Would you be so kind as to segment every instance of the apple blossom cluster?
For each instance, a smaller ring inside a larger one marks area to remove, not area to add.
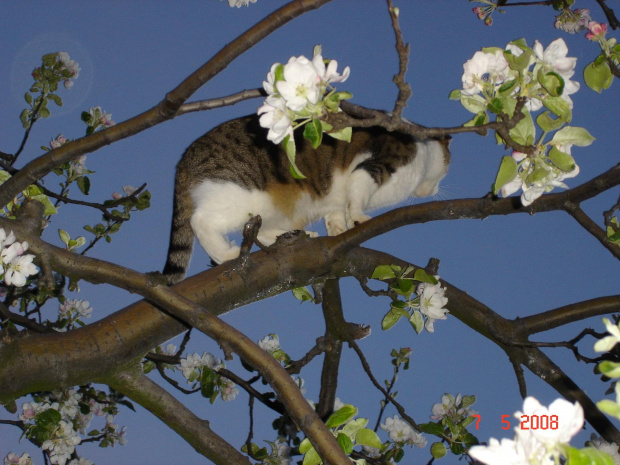
[[[503,439],[499,442],[496,438],[491,438],[488,445],[479,445],[471,447],[468,452],[471,457],[487,465],[502,465],[506,464],[517,465],[534,465],[559,463],[560,456],[567,457],[568,442],[582,429],[584,421],[584,413],[581,405],[577,402],[573,404],[563,399],[557,399],[548,408],[540,404],[538,400],[533,397],[527,397],[524,402],[523,412],[515,412],[515,418],[521,419],[522,415],[533,416],[552,418],[557,418],[557,428],[537,429],[531,428],[527,429],[519,427],[515,428],[515,439]]]
[[[512,159],[515,161],[517,172],[512,180],[502,186],[500,192],[503,197],[507,197],[521,190],[521,202],[523,206],[529,206],[539,197],[544,193],[549,192],[556,187],[567,189],[569,188],[563,181],[578,175],[580,171],[579,166],[574,163],[571,164],[572,168],[569,172],[557,167],[551,158],[541,154],[535,157],[527,157],[527,155],[513,150]],[[564,145],[557,145],[555,149],[561,154],[571,155],[571,150],[572,144],[566,144]]]
[[[593,447],[602,452],[608,455],[612,458],[614,464],[620,464],[620,454],[618,451],[618,445],[614,443],[609,443],[600,437],[593,433],[591,435],[590,441],[587,442],[586,445]]]
[[[76,299],[67,299],[59,305],[59,310],[58,327],[55,327],[56,331],[63,332],[73,328],[76,323],[80,326],[85,326],[81,318],[90,318],[93,310],[88,301]]]
[[[350,98],[351,94],[344,92],[335,92],[331,84],[345,81],[349,76],[351,70],[347,66],[341,75],[337,71],[337,60],[324,60],[319,47],[315,47],[315,51],[312,61],[303,56],[291,57],[286,64],[274,63],[262,86],[268,95],[263,104],[257,111],[260,116],[260,125],[268,130],[267,139],[276,144],[283,142],[296,177],[303,177],[295,165],[294,160],[295,151],[293,133],[294,129],[311,122],[304,131],[304,137],[310,140],[315,148],[320,144],[322,133],[331,130],[331,126],[321,120],[329,112],[338,112],[340,100]],[[327,133],[333,137],[350,140],[350,128],[336,132]]]
[[[118,443],[122,445],[126,444],[125,433],[125,427],[119,428],[113,421],[117,411],[114,399],[109,398],[102,392],[96,393],[86,391],[87,395],[72,388],[68,390],[48,393],[44,395],[33,395],[33,401],[24,403],[19,418],[24,424],[26,436],[41,444],[41,448],[46,451],[52,464],[65,465],[88,465],[89,461],[80,459],[68,461],[75,450],[75,446],[81,443],[82,439],[80,435],[97,436],[101,446],[114,445]],[[105,417],[106,424],[102,431],[94,430],[86,433],[94,416]]]
[[[104,129],[111,126],[115,125],[115,123],[111,118],[112,115],[105,112],[99,107],[91,107],[88,112],[82,112],[81,118],[83,122],[87,124],[86,134],[89,135],[93,133],[99,129]]]
[[[269,353],[272,357],[285,366],[289,364],[291,360],[287,353],[282,350],[279,340],[279,336],[276,334],[270,334],[258,342],[259,347]]]
[[[286,65],[275,62],[267,76],[267,81],[263,81],[263,88],[269,94],[263,105],[258,110],[261,126],[269,129],[267,138],[277,144],[287,136],[292,136],[294,128],[292,123],[298,119],[305,119],[324,116],[326,110],[334,107],[325,106],[322,101],[326,89],[331,88],[332,83],[343,82],[349,77],[350,71],[349,67],[345,68],[342,75],[336,72],[338,64],[336,60],[329,60],[326,68],[322,54],[316,53],[311,61],[304,56],[291,57]]]
[[[579,83],[571,80],[575,72],[576,58],[567,56],[568,50],[563,39],[557,39],[545,48],[537,40],[531,49],[522,39],[508,44],[505,49],[489,48],[476,52],[472,58],[465,63],[461,89],[451,92],[451,98],[460,100],[465,109],[477,115],[466,125],[475,126],[489,122],[489,113],[496,113],[498,121],[511,118],[519,104],[524,104],[521,120],[509,131],[509,141],[497,135],[498,141],[506,144],[532,147],[532,152],[527,154],[514,150],[512,155],[503,158],[494,187],[494,194],[500,192],[505,197],[521,190],[521,201],[524,206],[530,205],[535,199],[557,187],[568,188],[563,180],[576,176],[580,171],[570,152],[573,145],[586,146],[595,139],[584,129],[564,125],[571,121],[573,103],[571,97],[579,88]],[[543,136],[537,139],[532,113],[544,107],[548,110],[536,117],[536,123],[543,131]],[[543,144],[543,139],[552,132],[554,137]]]
[[[7,235],[4,229],[0,227],[0,279],[4,279],[5,284],[20,287],[26,286],[27,278],[38,273],[38,268],[32,262],[35,256],[31,254],[25,254],[29,247],[28,242],[18,242],[12,231]]]
[[[588,25],[591,20],[589,9],[578,9],[572,10],[569,8],[564,8],[560,14],[556,18],[554,25],[556,28],[572,34],[578,33],[588,28]]]
[[[477,413],[469,408],[469,407],[473,401],[469,395],[464,398],[459,393],[456,398],[450,394],[444,394],[441,399],[441,403],[437,403],[433,405],[431,419],[437,421],[441,421],[448,418],[453,424],[458,424],[467,418],[472,416]]]
[[[386,418],[385,422],[380,425],[381,428],[388,433],[391,440],[401,446],[405,444],[421,448],[425,447],[427,443],[426,439],[409,424],[405,420],[400,419],[398,415],[393,415],[395,416]]]
[[[439,283],[439,276],[433,276],[426,273],[424,269],[415,270],[410,266],[403,270],[401,266],[391,265],[381,265],[374,270],[371,278],[386,281],[392,281],[389,287],[399,296],[403,296],[405,300],[396,299],[392,301],[391,308],[382,320],[382,330],[388,330],[402,318],[407,318],[418,334],[425,328],[428,332],[434,332],[434,321],[439,320],[446,320],[448,311],[445,307],[449,301],[445,294],[447,290]],[[414,285],[415,280],[418,284]],[[409,276],[413,272],[413,276]]]
[[[66,89],[70,89],[73,84],[73,80],[79,76],[80,69],[79,64],[70,58],[67,52],[57,52],[44,55],[42,58],[42,65],[34,69],[32,73],[35,82],[25,94],[24,98],[29,107],[23,110],[20,115],[21,122],[24,128],[29,128],[37,119],[49,117],[51,113],[47,106],[50,100],[57,105],[62,105],[62,100],[60,96],[54,93],[58,90],[58,85],[62,81]]]
[[[219,394],[224,401],[230,401],[235,399],[239,392],[233,382],[217,373],[224,365],[222,361],[216,358],[210,353],[205,353],[201,356],[196,353],[192,354],[188,354],[186,358],[181,359],[181,370],[188,383],[196,385],[200,384],[202,393],[213,403]]]

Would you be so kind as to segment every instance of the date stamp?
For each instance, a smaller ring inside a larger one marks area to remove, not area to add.
[[[519,419],[520,420],[519,427],[522,430],[557,430],[559,427],[559,422],[558,415],[530,415],[522,414]],[[511,421],[512,415],[501,415],[502,430],[509,430],[511,427]],[[481,420],[481,415],[475,414],[471,416],[476,419],[476,429],[478,431]]]

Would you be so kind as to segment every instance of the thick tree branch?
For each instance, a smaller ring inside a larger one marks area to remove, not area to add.
[[[612,313],[620,313],[620,295],[601,297],[568,305],[555,309],[519,319],[519,323],[521,327],[520,331],[530,335],[549,330],[574,322],[583,320],[583,319],[601,315],[608,315]]]
[[[189,443],[196,451],[215,463],[219,465],[233,464],[238,465],[249,465],[250,461],[233,446],[211,430],[209,422],[198,417],[181,402],[142,373],[140,365],[136,364],[133,368],[119,373],[108,383],[109,386],[125,395],[148,410]]]

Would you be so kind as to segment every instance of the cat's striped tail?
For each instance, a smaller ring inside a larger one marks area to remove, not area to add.
[[[194,234],[190,223],[190,219],[193,212],[193,206],[189,195],[180,195],[175,191],[169,248],[166,262],[163,273],[167,281],[168,285],[173,285],[183,280],[190,262],[194,240]]]

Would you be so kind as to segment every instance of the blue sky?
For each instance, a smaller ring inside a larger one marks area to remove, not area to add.
[[[30,74],[44,53],[65,51],[83,67],[71,91],[61,91],[64,108],[52,108],[53,116],[36,124],[20,164],[39,156],[41,147],[59,134],[72,138],[83,136],[85,127],[78,115],[92,106],[100,106],[119,123],[161,102],[165,94],[235,37],[284,2],[260,0],[246,8],[231,9],[224,0],[169,2],[154,0],[149,2],[32,1],[3,2],[0,52],[0,150],[13,153],[24,135],[18,116],[25,105],[23,97],[31,82]],[[439,274],[507,318],[525,316],[594,297],[618,293],[618,262],[564,212],[526,215],[414,225],[397,230],[364,244],[424,266],[431,256],[441,259]],[[342,282],[347,320],[372,325],[373,334],[361,342],[379,380],[390,377],[389,354],[392,348],[413,347],[411,369],[399,378],[399,399],[417,421],[424,422],[444,392],[474,394],[482,418],[478,438],[503,437],[501,417],[522,408],[513,371],[504,352],[453,318],[435,323],[435,333],[417,335],[403,322],[386,334],[380,331],[380,321],[390,305],[387,300],[366,298],[355,282]],[[580,36],[570,36],[553,28],[553,10],[544,7],[512,8],[487,28],[470,12],[473,5],[464,0],[397,1],[405,40],[412,45],[408,77],[414,93],[403,115],[426,126],[459,126],[471,115],[447,95],[461,85],[462,64],[483,46],[503,46],[522,36],[532,45],[536,38],[545,46],[558,37],[563,37],[580,70],[597,55],[597,46]],[[394,39],[384,1],[337,0],[290,23],[247,52],[196,93],[192,100],[218,97],[260,86],[272,64],[303,54],[310,57],[314,44],[322,44],[324,56],[351,68],[351,77],[338,88],[352,92],[356,104],[391,110],[397,91],[391,80],[397,69]],[[162,269],[167,251],[175,164],[188,144],[222,121],[254,112],[262,102],[255,100],[225,108],[185,115],[88,155],[86,164],[93,172],[90,200],[99,202],[127,184],[137,186],[146,182],[153,196],[151,209],[136,215],[108,245],[97,245],[90,255],[146,272]],[[299,359],[323,331],[320,308],[285,295],[231,312],[223,318],[255,340],[277,332],[285,351]],[[585,87],[579,70],[575,77],[583,86],[574,97],[573,125],[586,127],[597,139],[590,147],[572,149],[582,174],[567,183],[574,187],[617,164],[620,85],[616,83],[601,96]],[[111,450],[82,446],[80,453],[98,464],[134,462],[199,464],[205,460],[149,413],[124,411],[116,420],[128,428],[128,445]],[[464,135],[453,138],[451,167],[441,190],[441,198],[483,197],[489,190],[504,150],[490,137]],[[218,432],[239,448],[247,433],[247,397],[241,394],[235,402],[210,404],[197,396],[186,401]],[[345,350],[338,395],[343,401],[354,404],[374,425],[379,397],[367,381],[356,358]],[[136,296],[105,286],[82,285],[78,298],[90,300],[96,319],[105,316],[136,300]],[[66,206],[45,232],[45,239],[59,245],[58,227],[75,236],[85,234],[81,227],[101,221],[97,212]],[[547,351],[596,400],[603,399],[606,386],[591,375],[591,367],[575,364],[572,355],[561,348]],[[0,427],[0,458],[10,451],[34,451],[13,428]],[[599,317],[555,332],[536,335],[535,340],[561,340],[571,338],[587,326],[603,331]],[[541,381],[527,373],[528,391],[547,405],[559,395]],[[618,188],[583,206],[596,219],[617,200]],[[303,372],[309,399],[318,399],[318,361]],[[192,352],[210,351],[221,357],[217,344],[196,336],[188,349]],[[256,441],[275,439],[269,413],[254,434]],[[207,256],[198,247],[189,272],[195,274],[209,266]],[[593,18],[605,21],[594,1],[580,1],[578,7],[592,7]],[[405,461],[429,456],[414,450]],[[585,340],[583,351],[590,354],[591,340]],[[50,188],[57,184],[52,175],[47,182]],[[34,452],[35,463],[43,463],[39,454]]]

